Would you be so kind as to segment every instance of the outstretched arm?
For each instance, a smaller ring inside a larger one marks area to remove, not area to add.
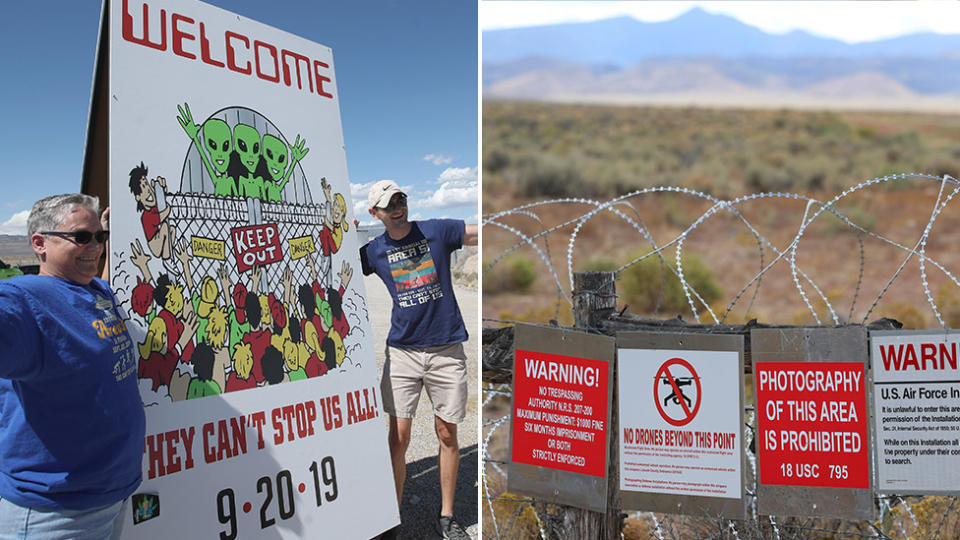
[[[465,234],[463,240],[463,245],[474,246],[478,245],[479,230],[477,225],[473,225],[467,224],[465,227]]]
[[[350,282],[353,274],[353,270],[351,266],[350,266],[345,259],[342,263],[342,271],[339,273],[341,284],[340,286],[343,292],[347,289]]]
[[[255,263],[250,272],[251,285],[250,292],[257,294],[259,293],[259,287],[261,276],[261,267]]]
[[[131,244],[131,261],[140,271],[143,276],[145,282],[152,283],[153,279],[148,264],[151,257],[145,252],[139,239],[134,241],[136,242]]]
[[[109,281],[109,241],[104,246],[104,262],[101,277],[104,281]],[[109,220],[110,210],[109,205],[103,212],[100,217],[101,228],[104,230],[109,231]]]
[[[225,306],[231,306],[231,287],[230,276],[224,264],[221,264],[217,272],[217,276],[219,279],[222,292],[224,296]]]
[[[181,353],[193,338],[199,327],[199,322],[195,313],[191,310],[181,319],[184,325],[184,329],[178,340],[177,345]]]
[[[310,268],[312,280],[313,283],[317,283],[319,282],[314,260],[311,254],[306,254],[306,259]]]
[[[188,104],[185,103],[183,107],[178,105],[179,114],[177,118],[179,123],[186,133],[194,142],[211,179],[216,179],[219,175],[212,166],[207,155],[200,137],[201,126],[194,123]]]
[[[305,148],[305,139],[301,139],[298,133],[294,145],[290,147],[291,162],[283,179],[279,185],[279,189],[282,190],[291,177],[297,163],[303,159],[309,151],[309,148]]]
[[[331,185],[327,182],[325,177],[321,177],[321,187],[324,193],[325,198],[327,205],[333,206],[332,205],[333,202],[331,198]],[[323,213],[322,219],[325,226],[332,230],[333,226],[332,220],[328,213]]]
[[[187,248],[187,244],[185,239],[182,237],[176,245],[175,256],[182,264],[187,291],[191,294],[194,290],[194,284],[190,270],[189,261],[193,258],[190,254]]]
[[[281,280],[283,288],[283,302],[290,306],[293,306],[296,299],[292,284],[293,278],[292,272],[290,269],[289,264],[287,264],[282,274]]]

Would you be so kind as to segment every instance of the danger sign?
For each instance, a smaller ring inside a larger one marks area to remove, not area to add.
[[[758,418],[758,435],[761,483],[776,485],[869,488],[869,465],[865,387],[865,368],[862,363],[842,362],[757,362],[754,368]]]
[[[666,362],[659,368],[654,383],[654,395],[657,409],[665,421],[674,426],[683,426],[691,422],[695,417],[700,406],[701,386],[699,378],[690,363],[681,358],[672,358]]]

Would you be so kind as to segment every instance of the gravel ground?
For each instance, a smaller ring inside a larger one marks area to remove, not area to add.
[[[407,476],[401,509],[401,538],[408,539],[438,538],[435,528],[436,518],[440,508],[440,493],[437,463],[438,442],[434,430],[434,418],[431,404],[425,392],[422,392],[413,426],[410,445],[407,452]],[[455,286],[455,292],[470,338],[464,345],[467,357],[469,395],[466,420],[457,427],[461,455],[455,499],[455,516],[473,538],[478,538],[478,472],[479,468],[478,449],[478,364],[479,353],[478,290]],[[378,369],[382,373],[385,340],[390,326],[391,297],[376,274],[365,278],[366,289]]]

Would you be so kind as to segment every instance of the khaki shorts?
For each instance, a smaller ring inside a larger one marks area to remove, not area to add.
[[[414,418],[422,388],[425,387],[436,416],[449,423],[459,423],[464,420],[466,413],[467,389],[466,358],[462,343],[422,349],[406,349],[387,346],[381,386],[384,408],[386,413],[399,418]]]

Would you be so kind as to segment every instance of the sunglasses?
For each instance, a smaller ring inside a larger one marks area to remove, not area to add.
[[[384,208],[387,212],[391,212],[400,207],[406,207],[407,203],[407,196],[402,194],[391,200],[388,205]]]
[[[47,235],[57,236],[70,239],[77,244],[82,245],[88,244],[91,240],[95,239],[97,243],[102,244],[109,239],[109,230],[102,230],[95,232],[84,230],[77,231],[41,231],[40,234]]]

